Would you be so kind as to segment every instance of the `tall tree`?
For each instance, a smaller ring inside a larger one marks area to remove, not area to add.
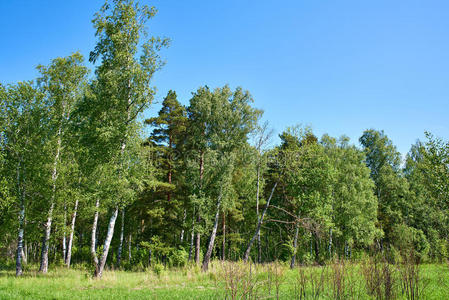
[[[405,175],[408,180],[412,194],[411,200],[407,212],[409,224],[415,228],[422,231],[425,235],[430,244],[430,257],[442,260],[447,257],[447,246],[449,231],[449,227],[446,221],[449,215],[449,187],[449,169],[448,165],[449,159],[449,142],[443,140],[434,136],[430,132],[425,132],[426,140],[422,142],[418,141],[411,149],[407,156],[405,168]]]
[[[153,131],[149,139],[158,146],[162,153],[163,160],[162,163],[162,167],[167,170],[166,181],[169,185],[172,185],[174,173],[176,169],[175,165],[177,157],[182,150],[182,145],[186,130],[187,120],[185,108],[178,102],[176,92],[170,90],[162,103],[162,107],[157,117],[152,118],[145,120],[145,123],[153,127]],[[171,189],[167,193],[167,201],[170,201],[171,197]]]
[[[387,137],[383,131],[378,131],[372,129],[364,131],[359,140],[363,147],[366,157],[366,163],[371,171],[371,177],[375,184],[375,188],[374,192],[378,200],[378,225],[385,235],[385,238],[381,240],[391,244],[395,238],[392,235],[394,231],[394,225],[403,223],[403,209],[407,206],[406,201],[408,194],[408,185],[407,181],[402,175],[400,167],[401,161],[400,153],[396,149],[391,140]],[[383,247],[381,242],[380,247]]]
[[[39,270],[45,274],[48,270],[48,250],[56,198],[57,180],[59,173],[59,166],[61,154],[63,148],[64,136],[66,134],[67,124],[76,101],[80,99],[83,93],[83,88],[87,72],[87,68],[82,65],[84,59],[78,52],[68,57],[54,59],[48,67],[42,66],[38,66],[41,76],[37,81],[51,104],[51,112],[52,124],[51,128],[53,159],[53,164],[51,172],[51,191],[48,211],[41,251],[41,260]]]
[[[354,146],[349,146],[349,138],[343,136],[338,140],[325,135],[321,140],[331,161],[334,172],[332,187],[331,205],[332,204],[331,226],[329,230],[329,254],[332,258],[334,245],[344,245],[347,255],[348,247],[356,244],[363,247],[371,245],[375,237],[378,237],[380,233],[376,229],[375,224],[377,220],[377,199],[374,194],[374,184],[370,177],[370,170],[365,164],[365,154]]]
[[[155,8],[140,4],[132,0],[115,0],[105,3],[96,15],[93,22],[98,40],[96,47],[90,54],[90,61],[95,62],[100,59],[100,64],[96,70],[97,81],[95,102],[102,115],[97,116],[103,124],[101,130],[108,149],[119,165],[119,176],[123,176],[126,165],[125,152],[129,140],[135,133],[137,122],[137,118],[142,111],[150,105],[154,96],[155,89],[149,85],[153,75],[163,64],[158,54],[161,48],[168,45],[168,39],[164,39],[155,37],[147,38],[146,23],[157,13]],[[101,277],[106,261],[113,234],[115,223],[118,213],[120,201],[114,201],[102,255],[96,266],[95,277]],[[92,253],[95,261],[96,254]]]
[[[207,87],[201,88],[196,92],[190,102],[189,111],[190,125],[194,135],[191,144],[200,153],[199,196],[203,199],[202,204],[205,220],[214,219],[202,265],[202,270],[207,270],[217,233],[220,211],[232,205],[230,194],[232,194],[232,173],[235,156],[235,150],[247,142],[248,134],[253,130],[261,112],[251,107],[253,100],[249,93],[239,88],[233,91],[226,86],[210,91]]]
[[[49,162],[46,158],[47,150],[42,146],[46,141],[46,132],[48,125],[47,105],[45,101],[44,96],[31,82],[22,82],[18,84],[4,89],[1,96],[2,100],[2,120],[3,125],[1,145],[2,151],[4,155],[6,167],[11,171],[7,174],[9,178],[9,189],[14,196],[18,217],[18,233],[16,257],[16,276],[22,275],[23,269],[23,261],[24,231],[26,215],[26,210],[28,206],[28,200],[33,193],[46,194],[47,191],[43,188],[45,181],[41,174],[45,172],[45,164]]]
[[[314,239],[315,259],[318,263],[321,260],[319,250],[319,245],[320,237],[331,226],[331,211],[332,179],[334,175],[330,159],[326,154],[323,146],[318,143],[317,139],[309,128],[296,127],[289,128],[280,136],[283,142],[280,147],[282,155],[282,163],[285,169],[285,189],[289,200],[294,210],[294,215],[296,215],[295,226],[295,235],[293,241],[293,253],[291,263],[294,267],[300,221],[307,222]]]
[[[255,132],[254,139],[254,146],[257,150],[256,155],[257,155],[256,164],[256,175],[257,179],[256,184],[256,212],[257,220],[259,223],[259,203],[260,199],[261,189],[263,190],[263,174],[266,167],[266,153],[265,148],[270,139],[273,134],[273,130],[268,128],[268,122],[264,122],[261,126],[258,126]],[[257,235],[257,243],[258,249],[257,262],[261,264],[261,249],[260,230],[258,230]]]

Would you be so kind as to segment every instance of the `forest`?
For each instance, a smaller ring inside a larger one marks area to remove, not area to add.
[[[35,80],[0,85],[0,269],[15,269],[15,276],[24,276],[34,268],[44,274],[60,267],[85,269],[90,277],[101,278],[104,273],[113,270],[129,272],[195,267],[206,273],[215,260],[259,265],[283,263],[293,269],[299,266],[325,266],[334,261],[360,261],[380,254],[390,265],[409,257],[418,263],[443,263],[449,258],[449,142],[428,132],[414,144],[404,158],[383,130],[366,129],[357,141],[349,141],[349,137],[316,136],[309,126],[293,125],[279,134],[280,144],[273,146],[273,131],[268,122],[262,122],[262,112],[249,92],[241,88],[202,86],[193,91],[190,99],[178,99],[176,91],[169,90],[156,117],[144,118],[144,112],[150,110],[157,90],[152,84],[153,77],[165,63],[160,52],[170,44],[170,39],[153,36],[147,30],[147,23],[158,10],[130,0],[115,0],[106,3],[92,20],[98,42],[87,58],[96,68],[89,70],[82,54],[76,52],[67,57],[59,57],[37,68],[39,75]]]

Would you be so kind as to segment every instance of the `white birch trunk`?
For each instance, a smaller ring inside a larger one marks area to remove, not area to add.
[[[132,257],[132,242],[131,244],[132,236],[130,232],[129,236],[128,247],[128,260],[130,264]]]
[[[16,257],[16,276],[21,276],[23,272],[22,262],[23,254],[22,256],[23,250],[24,229],[25,209],[25,205],[24,200],[25,192],[22,193],[20,177],[20,167],[21,165],[20,160],[17,167],[17,183],[18,193],[20,200],[19,224],[18,233],[18,241]]]
[[[269,206],[269,204],[271,200],[275,190],[277,186],[278,182],[276,182],[272,189],[269,197],[266,204],[261,216],[259,219],[256,229],[256,231],[252,238],[251,239],[246,250],[243,258],[244,262],[247,262],[248,260],[251,249],[252,246],[257,236],[259,235],[261,226],[263,222],[264,217]]]
[[[123,208],[121,211],[121,228],[119,244],[117,255],[117,266],[120,267],[121,263],[122,248],[123,244],[124,230],[124,223],[125,211]]]
[[[62,250],[62,255],[64,263],[66,263],[67,253],[67,246],[66,231],[67,213],[67,206],[65,202],[64,204],[64,210],[63,227],[63,233]]]
[[[185,222],[187,214],[186,209],[184,209],[183,219],[182,223],[182,227],[180,237],[180,243],[182,244],[184,239],[184,235],[185,229],[184,231]]]
[[[45,225],[45,232],[42,244],[41,256],[40,267],[39,271],[43,273],[48,273],[48,252],[52,221],[53,219],[53,214],[55,198],[56,188],[56,181],[58,176],[57,169],[61,148],[62,138],[61,133],[62,135],[62,126],[60,125],[58,130],[58,134],[57,145],[56,153],[53,165],[52,178],[52,191],[50,203],[50,208],[48,214],[47,221]]]
[[[99,199],[96,200],[94,219],[92,227],[91,244],[91,253],[95,268],[95,274],[97,274],[99,270],[98,271],[99,263],[98,258],[96,252],[96,240],[97,228],[99,212],[98,213],[99,205]]]
[[[65,262],[68,268],[70,268],[71,260],[71,254],[73,242],[74,232],[78,206],[79,201],[77,200],[76,200],[73,214],[71,224],[70,234],[69,239],[67,251],[66,262]]]
[[[207,251],[204,257],[202,265],[202,269],[203,271],[207,271],[208,270],[208,266],[211,256],[213,248],[219,221],[219,215],[221,203],[221,193],[218,199],[216,207],[216,211],[214,223],[212,232],[210,237]]]
[[[194,244],[194,239],[195,233],[194,229],[195,223],[195,219],[194,217],[191,233],[191,238],[190,243],[189,254],[188,261],[190,262],[192,259]]]
[[[259,160],[257,167],[257,180],[256,199],[256,210],[257,220],[259,223],[259,207],[260,181],[260,157]],[[257,262],[260,263],[261,261],[261,247],[260,234],[260,230],[257,235],[258,249],[258,253]]]
[[[25,262],[25,257],[23,251],[24,229],[25,207],[23,198],[21,196],[21,202],[19,216],[19,220],[18,241],[17,251],[16,262],[16,276],[21,276],[23,272],[22,263],[22,258]]]
[[[297,219],[295,233],[293,244],[294,252],[292,255],[290,266],[290,267],[292,270],[295,266],[296,256],[297,248],[297,244],[299,232],[299,224]]]
[[[115,224],[118,214],[118,207],[116,207],[113,213],[110,218],[106,237],[103,249],[103,252],[99,262],[98,273],[96,269],[95,277],[100,278],[101,278],[107,258],[110,247],[110,245],[113,235]]]

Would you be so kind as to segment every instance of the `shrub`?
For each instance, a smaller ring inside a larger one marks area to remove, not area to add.
[[[400,250],[406,250],[413,249],[417,258],[421,260],[425,259],[429,251],[430,246],[425,235],[422,230],[407,226],[408,225],[400,224],[394,227],[392,232],[393,242],[395,247]]]
[[[162,264],[158,263],[156,263],[155,265],[154,263],[153,269],[152,267],[154,273],[159,276],[163,273],[164,269],[164,266]]]
[[[171,251],[168,256],[169,264],[172,266],[179,267],[183,267],[187,264],[188,258],[188,253],[185,249],[181,247],[181,248]]]

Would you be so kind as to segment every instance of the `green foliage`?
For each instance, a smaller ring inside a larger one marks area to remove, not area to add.
[[[161,276],[164,270],[165,269],[163,265],[159,263],[157,263],[153,265],[152,269],[154,273],[158,276]]]
[[[175,249],[170,252],[168,256],[168,259],[170,263],[170,265],[177,267],[185,267],[188,261],[188,253],[184,248],[180,247],[179,249]]]
[[[424,233],[420,230],[402,224],[398,224],[393,228],[392,237],[394,241],[393,245],[401,251],[405,251],[414,250],[416,255],[417,255],[419,259],[425,259],[427,254],[429,250],[429,244]]]
[[[17,255],[18,235],[24,232],[23,257],[28,259],[27,271],[32,270],[41,252],[42,231],[49,217],[53,220],[49,248],[51,265],[62,265],[63,248],[71,234],[71,219],[76,215],[73,234],[72,262],[85,269],[95,255],[109,254],[105,261],[110,269],[115,263],[129,270],[145,270],[150,265],[160,281],[170,267],[185,267],[194,254],[198,235],[200,257],[240,260],[269,197],[273,194],[251,254],[262,262],[286,261],[294,257],[304,264],[325,263],[335,258],[360,259],[370,251],[385,254],[390,262],[399,262],[401,252],[414,251],[417,258],[444,261],[449,258],[449,143],[426,132],[426,139],[413,145],[403,165],[400,154],[385,132],[369,129],[360,137],[361,149],[350,143],[347,137],[315,136],[310,127],[291,126],[281,133],[279,145],[268,147],[270,132],[267,124],[259,124],[263,112],[255,107],[250,92],[240,88],[202,86],[193,93],[191,99],[179,99],[174,89],[168,92],[157,115],[142,122],[156,95],[156,89],[152,84],[155,72],[165,64],[159,53],[170,44],[168,39],[151,36],[147,30],[148,21],[156,15],[156,9],[132,0],[110,0],[105,3],[92,20],[98,42],[88,58],[96,66],[92,79],[80,53],[54,59],[46,66],[40,65],[38,80],[7,85],[0,84],[0,254],[6,268],[13,268],[12,259]],[[127,211],[119,235],[110,214],[119,210]],[[94,213],[99,217],[96,232],[92,232]],[[151,129],[150,135],[146,136],[144,124]],[[105,248],[107,238],[111,240],[110,250]]]

